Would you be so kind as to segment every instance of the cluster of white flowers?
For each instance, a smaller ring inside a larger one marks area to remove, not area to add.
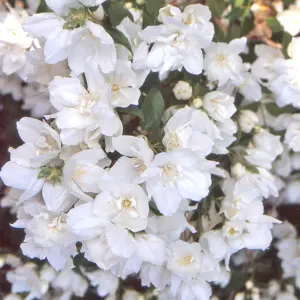
[[[20,4],[15,9],[11,7],[9,3],[1,4],[0,11],[0,59],[1,63],[0,72],[0,86],[2,95],[11,94],[14,100],[18,101],[23,99],[22,109],[31,111],[31,116],[40,118],[50,112],[51,107],[47,85],[56,75],[68,75],[70,72],[67,64],[63,63],[55,65],[46,65],[43,52],[41,48],[44,43],[42,39],[38,40],[29,35],[22,26],[29,17],[29,15],[35,12],[40,1],[38,0],[28,1],[28,9],[22,8]]]
[[[113,27],[107,8],[116,3],[109,0],[45,0],[51,11],[22,17],[20,11],[2,12],[0,35],[2,73],[12,86],[5,85],[4,93],[13,91],[16,98],[24,98],[24,108],[32,110],[33,116],[45,116],[43,121],[26,117],[17,122],[17,130],[24,144],[15,149],[10,148],[10,161],[5,164],[0,173],[1,179],[11,190],[1,203],[17,214],[17,220],[12,226],[24,229],[26,235],[21,247],[23,254],[30,258],[47,259],[48,263],[41,267],[31,264],[18,265],[6,275],[14,293],[29,293],[26,299],[69,299],[74,295],[82,297],[90,285],[96,288],[99,296],[115,300],[120,280],[132,275],[139,276],[142,286],[155,288],[150,296],[159,295],[157,299],[209,299],[212,294],[210,283],[225,286],[229,281],[229,263],[231,255],[242,249],[267,249],[272,241],[271,228],[279,220],[264,214],[263,199],[277,197],[284,182],[280,178],[291,177],[292,170],[299,170],[299,156],[289,152],[300,152],[300,118],[298,114],[269,118],[266,97],[262,92],[261,84],[267,86],[276,96],[271,105],[300,107],[300,70],[295,62],[299,62],[299,39],[294,39],[289,49],[291,59],[285,59],[281,52],[264,45],[256,46],[257,61],[252,65],[244,63],[241,55],[246,50],[247,38],[237,38],[228,43],[213,42],[214,31],[209,7],[199,4],[186,5],[183,10],[171,5],[160,8],[156,25],[144,26],[139,10],[128,10],[118,24]],[[211,90],[201,95],[197,86],[181,74],[188,73],[194,77],[201,74],[204,85]],[[73,260],[80,255],[97,269],[88,273],[83,266],[74,268]],[[137,299],[137,292],[125,291],[122,299]],[[158,72],[156,83],[149,88],[147,79]],[[172,92],[164,94],[162,87],[166,81]],[[131,122],[138,117],[143,120],[130,130]],[[20,89],[21,79],[29,84]],[[236,99],[237,93],[242,100],[241,106]],[[257,104],[257,112],[249,107]],[[271,132],[269,125],[280,133]],[[167,82],[173,76],[175,81]]]

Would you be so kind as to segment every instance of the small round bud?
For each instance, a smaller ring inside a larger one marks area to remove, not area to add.
[[[131,9],[133,6],[134,5],[130,2],[126,2],[124,5],[125,8],[127,9]]]
[[[146,0],[136,0],[136,3],[139,5],[143,5],[145,1]]]
[[[245,294],[241,292],[239,293],[237,293],[234,298],[234,300],[244,300],[245,298]]]
[[[92,14],[95,19],[99,21],[102,21],[103,20],[105,15],[104,10],[102,6],[103,5],[99,5],[99,6]]]
[[[198,108],[202,107],[203,103],[202,99],[200,97],[196,97],[198,98],[193,99],[191,105],[192,103],[192,107],[197,108]]]
[[[179,81],[175,86],[173,90],[173,92],[177,100],[187,100],[191,98],[193,90],[192,89],[191,85],[187,82],[183,81]]]
[[[246,133],[250,133],[253,128],[257,125],[259,124],[259,119],[257,115],[253,111],[249,110],[241,110],[238,121],[240,127],[242,131]]]
[[[245,284],[247,290],[252,290],[254,286],[253,282],[250,280],[248,280]]]
[[[236,178],[237,179],[241,178],[246,172],[246,170],[245,166],[240,163],[236,163],[231,169],[231,172],[232,176]]]

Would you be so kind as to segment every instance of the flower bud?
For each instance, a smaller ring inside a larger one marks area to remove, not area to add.
[[[197,108],[198,108],[202,107],[203,103],[202,99],[199,97],[198,97],[192,100],[192,107]]]
[[[259,124],[259,119],[257,115],[253,111],[249,110],[242,110],[240,113],[238,121],[240,127],[242,131],[246,133],[250,133],[253,128],[258,124]]]
[[[238,179],[242,177],[246,172],[246,170],[245,166],[240,163],[236,163],[231,169],[231,172],[232,176]]]
[[[191,85],[187,82],[183,81],[179,81],[176,85],[173,90],[173,92],[177,100],[187,100],[190,98],[191,98],[193,90],[192,89]]]
[[[95,19],[99,21],[102,21],[104,18],[104,10],[102,6],[103,5],[99,5],[99,6],[92,14]]]

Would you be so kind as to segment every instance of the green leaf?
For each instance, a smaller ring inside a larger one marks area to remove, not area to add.
[[[125,8],[119,0],[110,0],[104,7],[108,15],[112,26],[117,26],[121,23],[124,18],[129,17],[133,22],[133,18],[130,12],[126,9]]]
[[[241,29],[240,25],[239,25],[235,23],[231,23],[229,27],[228,28],[227,36],[226,38],[227,42],[233,41],[232,40],[240,37],[241,35]]]
[[[241,33],[240,31],[241,36],[246,36],[253,28],[253,18],[247,18],[243,20],[241,26]]]
[[[157,25],[158,23],[157,16],[158,18],[159,11],[164,5],[165,7],[165,1],[163,0],[145,0],[145,6],[143,10],[143,28],[145,28],[148,26]]]
[[[133,115],[139,117],[143,122],[144,120],[144,115],[141,109],[138,108],[138,106],[130,106],[126,108],[119,108],[117,109],[120,113]]]
[[[292,40],[292,36],[289,33],[285,32],[283,34],[282,42],[283,52],[287,59],[288,57],[289,59],[289,56],[287,52],[287,49]]]
[[[122,32],[115,28],[108,28],[106,27],[105,29],[107,33],[111,34],[110,35],[113,39],[116,44],[119,44],[124,46],[125,47],[132,53],[131,45],[126,37]]]
[[[47,5],[45,1],[46,0],[41,0],[39,7],[38,5],[37,13],[51,12],[49,11],[51,11]]]
[[[283,31],[283,27],[282,26],[276,18],[272,17],[267,17],[269,18],[266,18],[267,25],[271,28],[273,33],[281,32]]]
[[[142,110],[144,117],[143,128],[148,131],[153,131],[160,127],[161,121],[165,106],[164,104],[164,100],[159,90],[155,88],[152,88],[148,94],[143,102],[142,106]]]
[[[225,9],[225,1],[223,0],[208,0],[207,3],[211,12],[214,17],[220,17]]]
[[[245,0],[235,0],[234,3],[235,8],[236,7],[240,7],[244,5]]]
[[[286,106],[282,108],[278,107],[275,103],[269,103],[265,104],[265,107],[270,114],[274,116],[279,116],[280,114],[287,113],[293,113],[294,111],[293,107],[291,106]]]
[[[225,34],[224,32],[218,25],[214,24],[215,32],[213,39],[214,42],[225,42]]]
[[[239,19],[240,18],[244,15],[245,9],[238,7],[234,8],[233,8],[226,17],[228,19],[232,22]]]
[[[145,0],[145,5],[148,13],[153,17],[155,17],[156,20],[157,18],[157,17],[159,13],[160,7],[161,9],[164,5],[165,7],[165,0]]]

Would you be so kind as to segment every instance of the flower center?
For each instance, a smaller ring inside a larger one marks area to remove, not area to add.
[[[52,219],[50,219],[50,221],[48,225],[48,227],[52,232],[61,231],[63,229],[64,225],[66,222],[66,217],[65,215],[61,215]]]
[[[187,266],[191,264],[194,260],[194,257],[190,255],[186,255],[188,256],[183,257],[180,262],[181,265],[183,266]]]
[[[90,94],[86,94],[81,100],[80,104],[76,107],[82,115],[83,114],[90,114],[91,112],[92,107],[94,106],[97,100],[95,95]]]
[[[143,160],[137,157],[134,157],[132,160],[133,167],[136,168],[139,175],[143,173],[146,169],[147,168],[146,165],[145,165]]]
[[[217,61],[218,65],[223,66],[226,64],[228,57],[226,55],[222,54],[218,54],[217,57]]]
[[[111,88],[112,92],[114,92],[115,93],[120,91],[120,86],[116,84],[113,84]]]
[[[162,166],[163,175],[162,173],[163,179],[164,181],[174,183],[176,179],[179,175],[179,173],[176,167],[176,166],[167,164],[169,165],[167,165]]]
[[[80,166],[76,166],[76,167],[73,172],[72,175],[72,180],[79,184],[82,184],[82,176],[87,172]]]

